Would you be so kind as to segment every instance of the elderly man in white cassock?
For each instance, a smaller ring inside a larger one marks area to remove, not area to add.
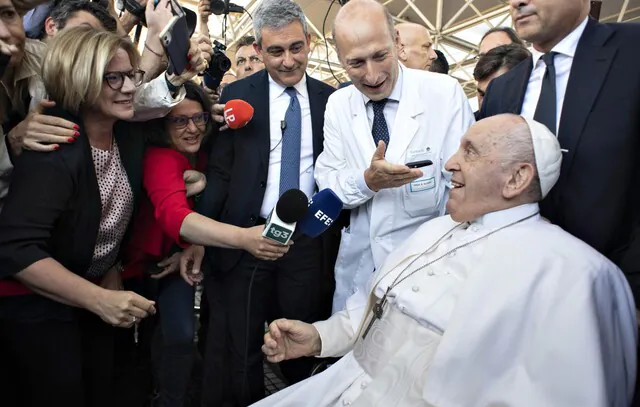
[[[389,257],[373,277],[370,297],[357,293],[348,300],[347,309],[313,325],[291,320],[274,320],[265,336],[264,352],[272,363],[303,356],[344,357],[322,373],[259,402],[254,406],[303,406],[414,407],[419,406],[456,407],[627,407],[632,399],[635,380],[637,330],[633,298],[621,270],[591,247],[540,217],[538,203],[558,180],[562,155],[557,139],[541,124],[513,115],[501,115],[478,122],[466,133],[456,154],[445,164],[453,174],[447,215],[427,222]]]

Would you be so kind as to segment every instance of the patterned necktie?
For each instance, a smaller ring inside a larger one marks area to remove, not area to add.
[[[385,118],[383,112],[388,99],[383,99],[379,101],[371,101],[369,102],[373,108],[374,116],[372,131],[372,134],[376,148],[379,142],[380,141],[384,141],[387,147],[389,146],[389,132]]]
[[[533,119],[547,126],[553,134],[556,134],[557,122],[557,110],[556,87],[556,72],[554,64],[554,59],[557,52],[551,52],[544,55],[542,59],[546,65],[546,70],[542,82],[542,87],[540,96]]]
[[[295,88],[289,87],[285,91],[290,97],[290,103],[285,115],[285,120],[286,126],[283,133],[279,190],[280,196],[289,189],[299,189],[300,169],[301,139],[301,108],[297,97]]]

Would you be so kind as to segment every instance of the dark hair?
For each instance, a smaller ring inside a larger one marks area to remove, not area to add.
[[[58,30],[64,29],[69,19],[73,17],[77,12],[82,11],[88,12],[92,15],[99,21],[106,31],[113,32],[117,32],[117,23],[114,17],[102,6],[98,3],[87,0],[65,0],[54,5],[49,14],[56,26]]]
[[[485,33],[479,43],[480,45],[486,37],[494,33],[503,33],[507,35],[510,39],[513,44],[516,44],[522,47],[525,47],[525,43],[521,40],[517,34],[512,28],[508,27],[500,27],[496,27],[492,28]]]
[[[429,70],[436,73],[448,74],[450,66],[443,52],[439,50],[435,50],[436,56],[437,54],[437,59],[433,61],[431,66]]]
[[[241,48],[247,46],[251,46],[256,42],[255,37],[251,36],[250,34],[239,39],[236,45],[236,52]]]
[[[171,147],[170,137],[166,130],[165,125],[166,121],[163,117],[158,119],[151,120],[146,123],[147,131],[144,132],[147,134],[147,142],[151,145],[162,147]],[[184,84],[185,92],[186,90],[185,100],[191,100],[200,103],[204,112],[211,112],[213,106],[210,100],[204,92],[202,88],[194,82],[189,81]],[[213,129],[213,119],[210,117],[205,129],[205,141],[209,136]]]
[[[497,47],[480,56],[473,73],[475,81],[481,81],[493,75],[501,69],[506,68],[510,70],[531,55],[528,50],[516,44],[510,44]]]

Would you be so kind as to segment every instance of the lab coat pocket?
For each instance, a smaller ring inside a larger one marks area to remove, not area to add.
[[[412,217],[425,216],[435,211],[439,203],[439,198],[438,194],[441,177],[442,177],[440,169],[441,167],[439,159],[434,157],[432,165],[420,168],[423,173],[422,177],[404,186],[403,197],[403,205],[406,212]]]

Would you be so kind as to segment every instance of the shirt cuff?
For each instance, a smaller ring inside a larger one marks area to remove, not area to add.
[[[369,188],[365,180],[364,171],[363,171],[360,176],[356,177],[356,185],[361,194],[367,198],[373,198],[376,193]]]
[[[332,357],[339,357],[343,356],[351,350],[353,346],[353,340],[352,342],[353,332],[348,315],[344,310],[335,314],[327,320],[323,321],[319,321],[312,324],[318,332],[321,340],[321,350],[319,358]]]

